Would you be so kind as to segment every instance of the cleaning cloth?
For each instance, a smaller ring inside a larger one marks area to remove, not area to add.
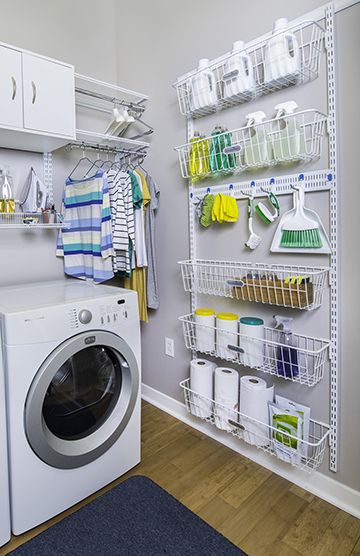
[[[238,219],[238,207],[235,198],[231,196],[219,193],[216,197],[212,209],[212,220],[220,223],[227,222],[236,222]]]
[[[215,197],[213,194],[209,193],[210,194],[206,194],[203,200],[202,207],[202,214],[201,212],[200,222],[203,227],[208,227],[211,225],[212,221],[212,211],[215,199]]]

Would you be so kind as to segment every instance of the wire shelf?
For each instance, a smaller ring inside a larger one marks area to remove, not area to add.
[[[195,322],[195,317],[193,313],[179,317],[182,325],[185,344],[188,349],[196,351],[234,363],[245,366],[301,384],[311,387],[318,383],[323,378],[325,364],[327,360],[330,341],[299,334],[292,333],[292,346],[281,343],[282,331],[269,327],[264,327],[264,338],[255,338],[239,333],[220,331],[220,335],[217,327],[200,324]]]
[[[62,220],[59,214],[55,212],[54,218],[55,222],[49,222],[49,215],[45,213],[39,213],[16,212],[12,213],[0,213],[0,229],[40,229],[38,228],[47,229],[58,229],[66,227],[66,225]]]
[[[237,61],[239,53],[229,53],[210,63],[209,68],[214,77],[214,93],[209,96],[208,84],[205,79],[205,90],[199,87],[199,75],[201,85],[201,74],[203,70],[195,70],[182,77],[174,84],[177,94],[181,114],[195,118],[201,117],[254,99],[258,97],[289,86],[303,84],[318,77],[321,57],[323,50],[324,29],[317,23],[312,21],[306,21],[288,28],[287,33],[294,35],[292,55],[297,53],[291,69],[284,68],[270,76],[267,67],[267,45],[272,35],[268,34],[264,39],[245,47],[246,68],[244,76],[240,76]]]
[[[320,157],[327,118],[325,114],[313,109],[309,109],[281,116],[258,123],[232,130],[214,134],[204,137],[195,137],[188,143],[174,148],[178,153],[181,172],[182,176],[195,182],[208,177],[214,177],[224,175],[239,174],[249,169],[255,170],[280,164],[299,163],[307,163]]]
[[[205,294],[232,298],[243,301],[249,301],[299,309],[310,310],[316,309],[322,305],[327,276],[330,268],[292,265],[271,265],[260,263],[237,262],[196,259],[180,261],[184,288],[186,292]]]
[[[309,441],[278,430],[267,423],[263,423],[236,410],[225,406],[190,389],[190,378],[179,383],[184,393],[185,404],[187,411],[213,425],[226,422],[226,431],[236,437],[280,459],[285,460],[293,466],[301,469],[310,473],[315,470],[321,465],[330,431],[329,425],[310,419],[309,434]],[[295,451],[289,447],[296,447]]]

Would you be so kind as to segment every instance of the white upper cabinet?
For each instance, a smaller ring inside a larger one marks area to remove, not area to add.
[[[0,46],[0,66],[1,70],[0,93],[0,126],[9,126],[19,128],[23,127],[22,83],[22,56],[21,52],[6,47]]]
[[[25,51],[5,44],[0,44],[0,147],[42,152],[54,150],[64,145],[76,137],[74,67],[70,65]]]
[[[70,137],[74,137],[75,121],[75,105],[74,72],[71,67],[35,55],[23,53],[23,89],[24,123],[26,129]]]

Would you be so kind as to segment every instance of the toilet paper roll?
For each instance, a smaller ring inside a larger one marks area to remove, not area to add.
[[[214,389],[215,409],[215,423],[218,428],[229,431],[233,430],[234,426],[229,423],[229,419],[236,422],[238,418],[237,412],[238,408],[239,377],[238,372],[233,369],[225,367],[217,367],[215,370]],[[220,404],[226,407],[222,407],[216,404]]]
[[[214,372],[216,365],[208,360],[196,358],[191,361],[190,370],[190,387],[192,391],[190,394],[190,409],[192,414],[203,419],[209,418],[213,412],[213,402],[204,399],[200,396],[204,396],[210,400],[213,400],[213,382]]]
[[[261,378],[250,376],[242,376],[240,383],[240,412],[245,415],[266,424],[264,426],[245,417],[241,417],[241,424],[245,429],[243,437],[245,441],[252,445],[261,446],[265,446],[269,445],[270,439],[270,430],[267,426],[269,423],[268,401],[273,401],[274,391],[274,386],[267,387],[267,383]]]

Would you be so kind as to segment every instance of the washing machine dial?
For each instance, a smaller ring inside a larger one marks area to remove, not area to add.
[[[84,309],[80,311],[78,316],[80,323],[84,324],[88,324],[92,319],[92,313],[88,310]]]

